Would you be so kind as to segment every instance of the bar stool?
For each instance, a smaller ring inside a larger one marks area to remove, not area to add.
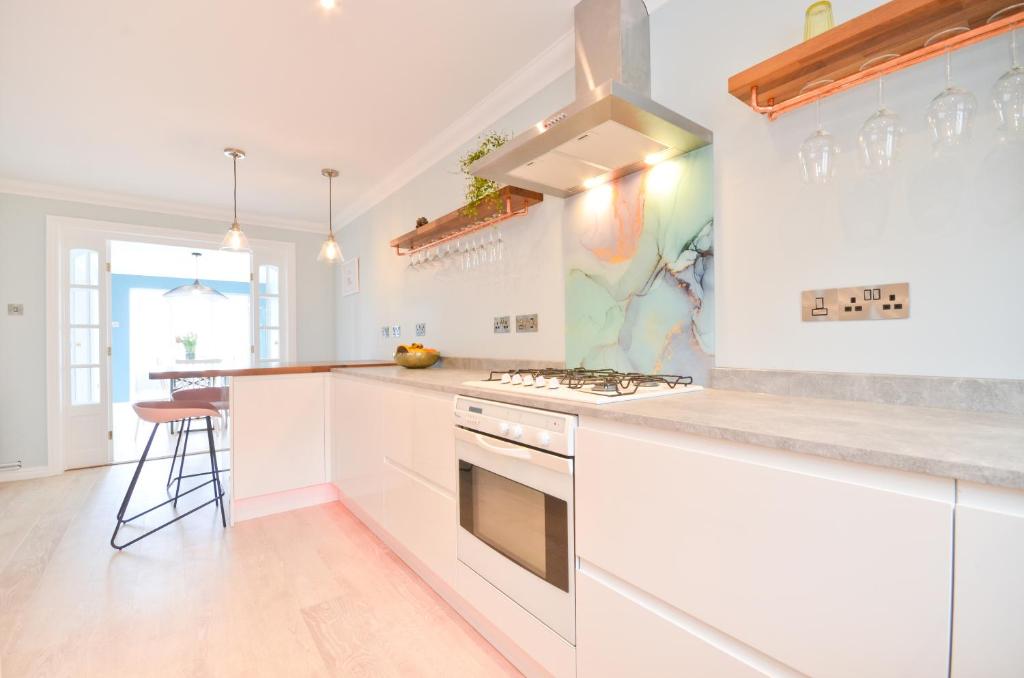
[[[141,419],[154,425],[146,445],[117,514],[117,521],[110,542],[113,548],[120,550],[187,516],[212,503],[216,503],[220,509],[222,524],[226,528],[226,518],[223,499],[224,491],[220,482],[212,431],[212,417],[220,416],[218,411],[211,403],[199,401],[173,400],[169,401],[146,401],[133,404],[133,409]],[[205,418],[207,425],[211,470],[211,479],[192,488],[181,494],[176,490],[175,496],[128,518],[125,515],[156,433],[161,424],[185,420],[190,421],[194,418]],[[123,544],[117,544],[116,538],[121,527],[134,520],[172,502],[176,503],[178,498],[210,484],[214,487],[214,498],[166,522]]]
[[[229,411],[229,386],[215,386],[179,390],[172,393],[171,398],[175,401],[200,401],[209,403],[219,411],[222,422],[226,420],[225,413]],[[184,435],[184,447],[181,451],[181,459],[177,481],[179,489],[181,479],[206,474],[206,473],[182,475],[189,435],[191,431],[191,419],[181,422],[179,429],[166,484],[168,488],[174,480],[174,469],[182,443],[182,439]]]

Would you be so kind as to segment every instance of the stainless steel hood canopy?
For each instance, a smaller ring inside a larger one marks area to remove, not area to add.
[[[597,184],[639,170],[645,166],[712,143],[712,132],[651,100],[649,16],[643,0],[584,0],[575,6],[576,101],[473,164],[474,175],[560,197],[570,196]]]

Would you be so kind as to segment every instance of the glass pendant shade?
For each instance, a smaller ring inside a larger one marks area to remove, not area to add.
[[[317,259],[318,262],[331,263],[337,262],[343,260],[342,250],[336,241],[332,232],[323,243],[320,249]]]
[[[327,237],[323,243],[318,254],[317,261],[322,263],[333,264],[340,261],[344,261],[343,253],[335,238],[333,231],[333,179],[340,174],[336,169],[326,168],[321,170],[322,176],[327,177],[329,184],[329,205],[328,214],[329,232]]]
[[[249,241],[237,222],[235,222],[226,233],[221,243],[220,249],[238,251],[250,251]]]
[[[208,299],[227,300],[226,296],[217,290],[200,282],[199,277],[199,258],[202,254],[194,251],[192,255],[195,259],[196,273],[194,281],[188,284],[184,284],[173,288],[165,292],[163,296],[167,298],[203,298]]]
[[[246,157],[244,151],[234,148],[224,148],[224,154],[232,159],[233,165],[233,221],[230,228],[223,238],[220,249],[224,250],[241,251],[250,251],[248,239],[242,231],[237,216],[237,161]]]

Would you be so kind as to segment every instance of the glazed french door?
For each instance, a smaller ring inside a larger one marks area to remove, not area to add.
[[[109,464],[111,451],[108,360],[109,356],[109,297],[108,246],[106,239],[95,234],[67,231],[59,246],[60,268],[60,292],[58,301],[59,323],[59,377],[63,416],[62,432],[65,469]]]
[[[254,341],[252,349],[256,361],[264,362],[288,360],[289,352],[289,334],[286,330],[288,323],[287,315],[290,310],[286,301],[288,297],[288,279],[285,259],[279,254],[254,248],[253,253],[253,278],[252,297],[254,301]]]

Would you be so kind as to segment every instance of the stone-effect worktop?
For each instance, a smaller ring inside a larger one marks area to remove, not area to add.
[[[337,373],[368,379],[580,415],[605,418],[625,423],[927,474],[1024,490],[1024,416],[773,395],[710,388],[696,393],[601,405],[592,405],[533,396],[525,387],[521,393],[504,393],[465,386],[462,382],[486,378],[487,371],[444,368],[409,370],[399,367],[365,367],[357,369],[337,369]]]

